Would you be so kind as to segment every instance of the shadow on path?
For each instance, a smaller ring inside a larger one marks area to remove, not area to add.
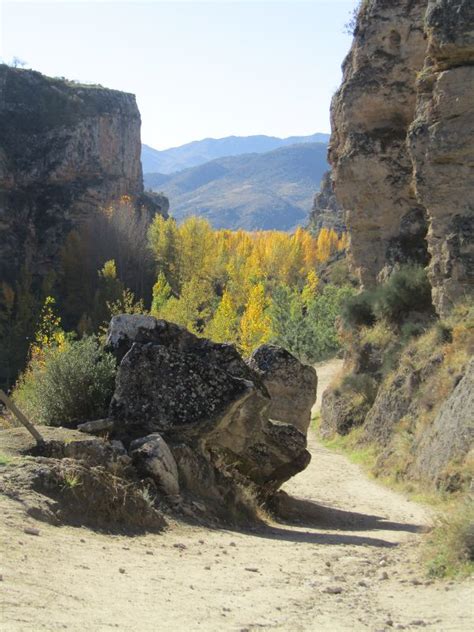
[[[267,529],[257,530],[253,530],[249,535],[255,537],[285,541],[311,544],[326,545],[344,545],[367,546],[382,548],[392,548],[398,546],[397,544],[383,539],[363,536],[359,536],[336,533],[318,533],[307,531],[301,531],[289,530],[278,527],[272,527]]]
[[[374,530],[395,531],[401,531],[411,533],[420,533],[428,530],[425,526],[417,524],[390,521],[380,516],[347,511],[323,505],[310,501],[290,496],[284,492],[280,492],[274,499],[274,506],[271,508],[278,520],[290,525],[321,529],[339,529],[347,531],[370,531]]]

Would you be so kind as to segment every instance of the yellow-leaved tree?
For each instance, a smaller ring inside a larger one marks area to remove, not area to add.
[[[240,347],[244,355],[250,355],[255,348],[269,340],[271,331],[271,320],[267,314],[268,302],[265,296],[265,289],[263,283],[258,283],[251,288],[245,310],[240,323],[239,334],[239,341]]]
[[[153,287],[152,299],[151,314],[157,318],[161,317],[162,312],[172,295],[171,287],[166,278],[163,272],[160,272],[156,282]]]
[[[228,290],[224,290],[223,296],[213,317],[208,324],[205,330],[205,335],[216,342],[227,343],[236,343],[238,334],[238,314],[232,296]]]

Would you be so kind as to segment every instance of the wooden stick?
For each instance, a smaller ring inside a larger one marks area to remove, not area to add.
[[[10,398],[0,388],[0,399],[11,411],[16,417],[27,429],[32,435],[34,437],[38,444],[44,443],[44,439],[34,426],[26,417],[16,406]]]

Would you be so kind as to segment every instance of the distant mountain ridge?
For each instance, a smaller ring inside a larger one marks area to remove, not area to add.
[[[307,136],[295,136],[284,138],[262,135],[257,135],[244,137],[238,136],[231,136],[219,139],[208,138],[165,150],[157,150],[145,144],[142,144],[141,160],[144,174],[153,173],[170,174],[203,164],[212,160],[229,156],[236,156],[253,153],[264,153],[282,147],[306,143],[328,143],[330,134],[320,133]]]
[[[258,230],[270,229],[290,230],[307,222],[315,191],[319,189],[321,179],[328,166],[326,159],[327,143],[302,143],[279,148],[265,153],[254,153],[220,158],[174,174],[144,174],[145,188],[163,192],[170,199],[170,214],[179,220],[191,215],[205,216],[215,228]]]

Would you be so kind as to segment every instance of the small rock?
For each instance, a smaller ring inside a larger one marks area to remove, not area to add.
[[[327,586],[323,591],[324,593],[331,594],[339,594],[343,592],[342,587],[338,586]]]
[[[387,566],[387,562],[384,558],[380,560],[379,565],[380,567],[384,567]]]
[[[80,541],[81,543],[85,543],[87,541],[83,538],[81,538]]]
[[[426,622],[424,620],[418,619],[419,620],[414,620],[410,622],[410,625],[416,626],[420,626],[424,627],[426,626]]]
[[[119,568],[119,573],[124,574],[125,574],[126,570],[125,572],[125,568]]]
[[[385,623],[387,626],[392,627],[394,626],[392,625],[394,625],[392,620],[390,619],[388,619]]]
[[[327,568],[331,567],[331,562],[327,561],[325,563],[326,567],[329,567]]]
[[[203,539],[201,539],[198,541],[200,545],[201,543],[202,545],[206,543],[205,542]]]
[[[146,554],[149,555],[153,556],[154,554],[154,552],[150,550],[148,550],[147,549]]]
[[[3,576],[4,575],[0,574],[0,582],[4,581],[3,580]]]
[[[24,527],[24,533],[30,535],[35,536],[39,536],[40,534],[40,533],[39,529],[30,527],[26,527],[25,529]]]
[[[259,573],[259,569],[254,567],[245,567],[245,570],[249,572]]]
[[[178,549],[183,550],[187,549],[187,546],[181,543],[177,543],[173,544],[173,547]]]
[[[207,570],[211,570],[211,567],[209,566],[205,566],[204,569]]]
[[[396,629],[402,630],[406,629],[406,626],[402,625],[403,624],[398,624],[396,627]]]
[[[358,583],[359,586],[367,588],[368,586],[367,582],[363,580],[360,580]]]
[[[236,543],[232,541],[233,542],[230,542],[229,546],[234,547],[236,547]]]
[[[423,583],[417,579],[412,579],[410,583],[413,585],[418,586],[416,585],[420,585]]]
[[[389,577],[387,573],[387,571],[386,573],[385,571],[381,573],[380,578],[382,580],[387,580]]]
[[[99,434],[112,431],[114,427],[114,423],[113,420],[107,419],[101,419],[83,423],[78,425],[77,429],[81,432],[89,434]]]

